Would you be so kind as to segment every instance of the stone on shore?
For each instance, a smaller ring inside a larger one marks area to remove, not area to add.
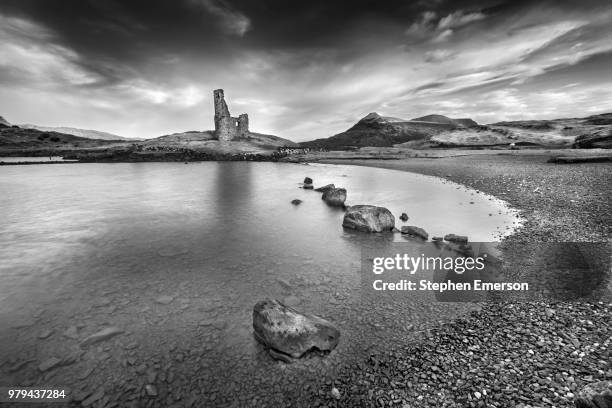
[[[341,207],[344,206],[344,202],[346,201],[347,193],[346,189],[342,188],[333,188],[328,190],[323,193],[322,198],[328,205]]]
[[[333,184],[330,184],[314,189],[314,191],[321,192],[325,192],[331,189],[334,189],[335,187],[335,185]]]
[[[586,385],[578,394],[575,401],[576,408],[612,408],[612,381],[600,381]]]
[[[448,234],[444,236],[444,240],[445,240],[449,242],[460,243],[464,243],[464,244],[468,242],[468,237],[466,236],[462,236],[454,234]]]
[[[424,240],[428,240],[429,235],[428,234],[424,229],[416,226],[404,226],[400,229],[402,234],[416,237],[420,238]]]
[[[266,299],[257,303],[253,310],[253,326],[256,339],[269,348],[274,350],[277,359],[281,353],[293,358],[300,358],[310,350],[330,351],[334,349],[338,343],[340,335],[339,330],[330,322],[320,317],[313,315],[303,314],[277,300]]]
[[[124,333],[124,331],[116,327],[108,327],[97,332],[88,337],[81,342],[81,347],[85,347],[92,344],[107,340],[120,334]]]
[[[343,221],[343,227],[365,232],[375,232],[392,231],[395,226],[395,219],[391,212],[386,208],[369,205],[355,205],[347,208]]]

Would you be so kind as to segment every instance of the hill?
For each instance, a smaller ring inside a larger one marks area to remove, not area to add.
[[[42,126],[30,124],[20,124],[19,127],[29,129],[33,129],[48,132],[56,132],[91,139],[106,140],[119,141],[117,140],[130,141],[136,141],[139,139],[132,139],[101,131],[86,129],[82,129],[70,127],[58,127]]]
[[[0,149],[2,153],[9,154],[12,152],[37,152],[43,154],[52,151],[62,151],[85,148],[92,148],[114,144],[114,142],[105,140],[97,140],[56,132],[49,132],[32,129],[25,129],[17,127],[0,127]]]
[[[248,138],[235,140],[223,143],[218,140],[214,139],[214,131],[210,130],[206,131],[190,131],[161,136],[156,138],[148,139],[140,143],[145,150],[151,148],[160,149],[164,148],[174,149],[178,148],[204,152],[243,153],[262,153],[272,151],[276,151],[278,147],[295,147],[299,146],[295,142],[275,136],[251,132],[248,133]]]
[[[11,125],[10,123],[1,116],[0,117],[0,127],[10,127]]]
[[[455,129],[432,136],[429,141],[431,147],[478,147],[507,146],[512,143],[518,146],[524,146],[554,148],[565,148],[569,147],[586,148],[598,147],[603,148],[612,148],[612,114],[608,113],[584,118],[554,119],[550,120],[532,120],[499,122],[484,126],[474,127],[466,129]]]
[[[384,117],[374,112],[367,115],[346,131],[327,138],[299,143],[304,147],[338,150],[350,149],[369,146],[380,147],[387,147],[402,143],[425,140],[439,133],[458,128],[464,128],[478,124],[470,119],[453,119],[440,115],[430,115],[410,120],[406,120],[392,117]]]

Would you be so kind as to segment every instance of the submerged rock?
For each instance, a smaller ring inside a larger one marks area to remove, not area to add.
[[[348,207],[343,220],[343,227],[366,232],[375,232],[392,231],[395,226],[395,219],[391,212],[386,208],[369,205],[356,205]]]
[[[296,205],[298,205],[302,203],[302,200],[298,199],[293,199],[291,202],[291,204]]]
[[[253,326],[256,339],[269,348],[274,350],[277,359],[279,359],[279,353],[298,359],[310,350],[330,351],[334,349],[338,343],[340,335],[339,330],[330,322],[320,317],[313,315],[303,314],[277,300],[266,299],[257,303],[253,310]]]
[[[402,221],[407,221],[409,218],[407,214],[406,213],[402,213],[399,218]]]
[[[103,341],[107,340],[120,334],[124,333],[124,331],[116,327],[108,327],[97,332],[88,337],[81,342],[81,347],[85,347],[92,344]]]
[[[415,226],[403,226],[401,229],[401,233],[405,235],[414,236],[420,238],[424,240],[428,240],[428,233],[422,228]]]
[[[444,236],[444,240],[449,241],[447,242],[463,243],[467,243],[468,241],[468,237],[466,236],[462,236],[454,234],[448,234]]]
[[[333,188],[328,190],[323,193],[322,198],[328,205],[341,207],[344,206],[344,202],[346,201],[347,193],[346,189],[342,188]]]
[[[335,187],[335,185],[333,184],[329,184],[322,187],[317,188],[313,191],[321,192],[325,192],[331,189],[334,189]]]

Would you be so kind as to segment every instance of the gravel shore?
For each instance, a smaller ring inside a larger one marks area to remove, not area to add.
[[[610,348],[612,333],[610,322],[612,314],[608,285],[604,298],[575,302],[488,303],[479,311],[434,330],[419,343],[398,345],[394,350],[378,355],[374,352],[362,364],[344,369],[334,383],[340,394],[330,392],[320,396],[315,405],[328,406],[469,407],[572,407],[576,393],[585,385],[600,380],[612,380]],[[534,273],[529,267],[531,254],[517,254],[514,250],[529,243],[554,242],[608,242],[612,229],[612,165],[605,163],[586,163],[566,165],[547,163],[548,156],[537,154],[531,155],[507,155],[489,154],[433,159],[413,158],[401,160],[343,160],[326,162],[360,165],[402,170],[441,177],[479,190],[505,200],[520,211],[525,223],[516,233],[503,240],[501,247],[506,261],[523,274]]]

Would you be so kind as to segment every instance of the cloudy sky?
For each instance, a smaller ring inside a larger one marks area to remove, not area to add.
[[[612,110],[612,1],[558,1],[454,0],[410,1],[402,0],[352,1],[222,0],[0,0],[0,114],[10,122],[95,129],[126,136],[146,138],[179,131],[213,129],[212,90],[223,87],[232,114],[249,113],[252,131],[274,134],[298,141],[329,136],[344,130],[371,111],[407,119],[435,112],[453,117],[470,117],[481,123],[532,118],[578,117]]]

